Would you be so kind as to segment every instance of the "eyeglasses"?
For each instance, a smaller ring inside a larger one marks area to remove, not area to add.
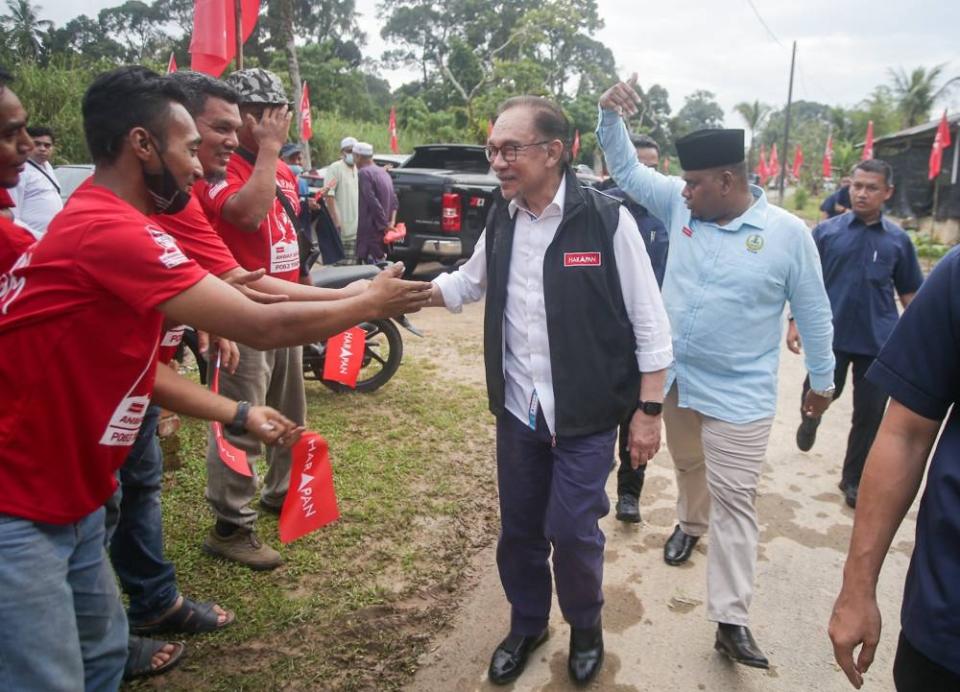
[[[545,140],[522,145],[507,144],[502,147],[487,144],[485,148],[485,152],[487,160],[492,163],[498,154],[508,163],[512,163],[517,160],[521,150],[534,146],[548,144],[553,140]]]

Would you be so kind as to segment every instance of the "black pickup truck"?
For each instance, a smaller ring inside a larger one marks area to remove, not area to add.
[[[492,173],[482,145],[439,144],[416,147],[412,156],[400,166],[390,171],[399,203],[397,221],[405,224],[407,231],[406,238],[394,244],[389,254],[391,260],[403,260],[409,274],[420,261],[438,261],[450,265],[462,258],[469,258],[484,227],[493,192],[499,183]]]

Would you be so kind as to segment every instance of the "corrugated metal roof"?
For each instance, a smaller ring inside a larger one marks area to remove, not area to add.
[[[929,131],[935,130],[938,126],[942,116],[934,120],[927,123],[908,128],[882,137],[875,138],[874,144],[885,142],[897,139],[906,138]],[[960,112],[953,115],[948,115],[948,122],[952,129],[960,124]],[[855,148],[863,148],[864,142],[859,142]]]

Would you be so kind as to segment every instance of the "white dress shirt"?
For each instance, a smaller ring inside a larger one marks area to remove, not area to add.
[[[59,186],[55,173],[49,162],[42,164],[43,171],[39,170],[34,162],[28,160],[17,186],[9,191],[15,205],[12,211],[16,220],[33,232],[37,238],[42,237],[52,219],[63,207]]]
[[[538,402],[551,434],[555,434],[555,403],[543,285],[543,267],[546,250],[553,240],[562,219],[567,182],[563,179],[553,200],[538,217],[515,200],[509,201],[508,212],[516,221],[507,287],[507,297],[504,315],[504,346],[505,404],[507,410],[525,424],[529,424],[530,413]],[[635,221],[621,205],[618,227],[613,239],[614,253],[627,314],[632,323],[635,337],[637,362],[641,372],[653,372],[669,367],[673,361],[670,327],[650,261]],[[434,281],[441,290],[446,307],[453,312],[460,312],[464,303],[474,302],[483,297],[486,287],[485,231],[479,238],[472,256],[458,271],[437,277]]]

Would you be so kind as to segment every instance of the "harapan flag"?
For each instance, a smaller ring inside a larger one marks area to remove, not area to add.
[[[767,166],[768,174],[771,178],[777,176],[780,170],[780,165],[776,143],[774,143],[771,148],[770,155]]]
[[[193,32],[189,48],[192,70],[219,77],[234,58],[236,53],[235,13],[233,0],[195,0]],[[257,22],[259,10],[259,0],[240,0],[242,15],[242,37],[244,42],[248,39]]]
[[[280,539],[284,543],[289,543],[336,520],[339,515],[327,442],[317,433],[306,431],[292,449],[292,464],[289,490],[283,505],[278,525]]]
[[[791,171],[793,178],[798,178],[804,159],[801,145],[798,144],[796,147]]]
[[[762,144],[761,147],[758,162],[755,171],[759,177],[761,182],[761,186],[765,186],[769,176],[769,171],[767,163],[765,147]]]
[[[951,140],[947,112],[945,109],[936,132],[929,159],[929,167],[928,176],[929,180],[933,180],[941,173],[942,165],[943,151],[951,145]]]
[[[323,379],[340,383],[354,389],[362,365],[365,348],[365,330],[360,327],[354,327],[327,340],[326,348]]]
[[[571,150],[572,158],[576,159],[579,153],[581,147],[579,130],[577,129],[575,132],[575,136],[573,142]]]
[[[832,174],[832,162],[833,152],[832,135],[828,135],[828,138],[825,147],[822,165],[822,174],[824,178],[829,178]]]
[[[178,68],[175,57],[175,53],[171,51],[170,57],[168,63],[166,74],[171,74],[177,72]]]
[[[305,142],[310,140],[313,134],[312,129],[312,119],[308,88],[307,82],[303,81],[299,109],[299,123],[300,139]]]
[[[866,134],[862,156],[862,160],[874,159],[874,125],[872,120],[868,122]]]
[[[392,153],[397,154],[399,153],[399,149],[397,131],[397,126],[396,111],[395,107],[391,107],[389,118],[388,126],[390,142],[390,149]]]
[[[252,474],[246,453],[233,445],[224,437],[222,423],[213,420],[212,427],[220,459],[231,470],[243,476],[252,477]],[[211,378],[211,391],[217,394],[219,389],[220,357],[218,353]]]

